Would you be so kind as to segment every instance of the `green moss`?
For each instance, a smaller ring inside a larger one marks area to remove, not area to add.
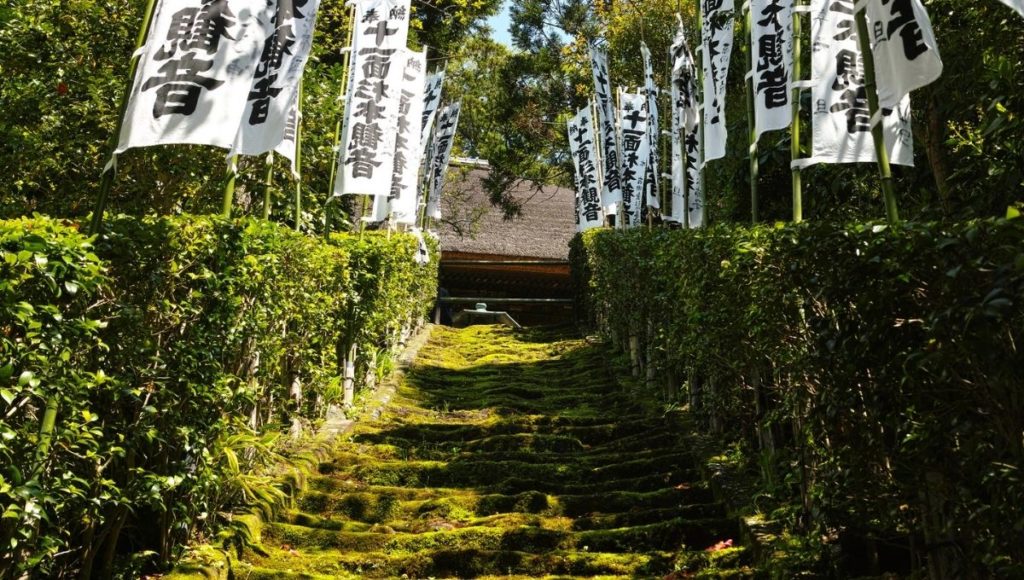
[[[708,545],[739,535],[734,522],[726,519],[706,486],[699,484],[685,436],[687,427],[672,416],[646,414],[641,404],[625,403],[619,388],[602,366],[606,350],[550,331],[513,332],[505,328],[477,327],[463,330],[437,328],[382,418],[360,424],[331,454],[298,502],[298,509],[264,531],[266,554],[248,554],[239,574],[249,578],[543,577],[657,577],[676,570],[722,576],[746,573],[745,551],[703,552]]]

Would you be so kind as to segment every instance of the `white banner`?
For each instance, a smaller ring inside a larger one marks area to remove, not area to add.
[[[424,145],[430,144],[430,137],[436,117],[437,111],[441,101],[443,84],[445,76],[445,71],[441,70],[432,74],[427,78],[423,103],[421,140]]]
[[[929,17],[920,0],[871,0],[867,5],[867,17],[872,33],[871,41],[875,64],[878,96],[881,108],[893,108],[910,92],[934,82],[942,75],[943,65]]]
[[[857,39],[852,0],[812,0],[812,59],[814,87],[812,91],[813,105],[813,157],[804,163],[848,163],[877,161],[871,131],[871,121],[865,84],[863,63]],[[892,164],[913,165],[913,149],[909,95],[905,96],[896,109],[883,110],[883,125],[886,145]]]
[[[1005,4],[1019,13],[1024,18],[1024,0],[1000,0]]]
[[[734,0],[702,0],[702,60],[704,76],[703,96],[705,153],[704,162],[725,157],[727,135],[725,106],[727,79],[734,38]]]
[[[576,217],[577,231],[582,232],[603,225],[603,217],[599,190],[595,132],[590,107],[585,107],[572,119],[568,122],[568,137],[575,170],[576,200]]]
[[[790,87],[793,69],[793,0],[751,0],[753,26],[751,35],[753,75],[753,85],[755,93],[755,140],[768,131],[785,129],[792,124],[792,103]]]
[[[690,228],[698,228],[704,226],[704,217],[705,199],[702,167],[704,162],[701,157],[703,150],[700,139],[700,131],[689,131],[686,135],[684,146],[687,176],[687,209]]]
[[[320,0],[278,0],[276,13],[270,24],[272,31],[264,41],[232,154],[257,155],[276,149],[284,137],[292,108],[297,99],[299,85],[312,43],[316,16]]]
[[[352,54],[352,65],[338,165],[338,176],[333,195],[390,195],[398,119],[399,95],[404,69],[403,52],[406,48],[409,24],[410,0],[356,0]]]
[[[700,154],[698,125],[700,121],[697,94],[697,80],[695,63],[687,45],[684,31],[681,26],[671,48],[672,68],[672,119],[673,123],[672,192],[672,205],[671,220],[681,224],[686,224],[686,215],[692,205],[702,209],[700,182],[699,159]],[[696,222],[690,221],[691,226],[695,227],[700,224],[699,218]]]
[[[298,136],[299,126],[301,122],[301,113],[298,101],[298,93],[296,93],[292,104],[289,110],[282,137],[280,141],[273,150],[291,161],[291,171],[294,177],[298,178],[299,174],[296,163],[297,156]]]
[[[598,119],[598,130],[600,137],[600,145],[603,156],[603,174],[602,205],[607,213],[615,215],[622,200],[622,190],[620,176],[620,164],[615,122],[615,106],[608,68],[608,59],[606,50],[593,45],[590,50],[592,70],[597,101]]]
[[[272,31],[271,22],[276,14],[276,4],[260,0],[176,0],[158,5],[132,89],[116,153],[135,147],[168,144],[192,144],[209,145],[230,149],[234,144],[264,46]]]
[[[458,125],[461,104],[457,102],[443,109],[438,118],[437,128],[433,145],[432,144],[433,157],[429,162],[429,194],[426,211],[428,216],[434,219],[441,219],[440,200],[445,178],[450,160]]]
[[[620,227],[632,227],[642,224],[644,183],[650,157],[650,139],[648,133],[647,97],[643,94],[631,94],[623,92],[620,95],[620,141],[622,149],[622,208],[619,214],[625,216]]]
[[[656,209],[660,209],[661,174],[660,151],[660,124],[657,100],[658,93],[651,61],[651,54],[645,43],[641,41],[641,52],[644,65],[644,73],[645,83],[644,92],[647,96],[648,110],[648,118],[651,158],[649,164],[645,186],[645,195],[647,206]]]
[[[681,92],[681,83],[674,66],[671,85],[671,181],[671,212],[665,219],[678,223],[683,223],[686,202],[685,187],[686,173],[683,146],[683,118],[685,107]],[[678,36],[671,48],[672,62],[674,63],[682,58],[681,54],[682,49]]]
[[[423,152],[421,140],[426,68],[426,51],[416,52],[405,50],[405,68],[400,96],[399,119],[391,194],[388,198],[391,205],[390,210],[394,217],[396,223],[411,225],[416,224],[419,176]]]
[[[388,219],[391,215],[391,209],[392,205],[389,196],[373,196],[373,203],[370,216],[365,217],[364,221],[375,223],[379,223]]]

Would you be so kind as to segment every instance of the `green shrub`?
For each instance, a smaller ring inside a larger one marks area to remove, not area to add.
[[[70,541],[70,530],[62,529],[65,522],[96,517],[97,508],[89,501],[94,498],[110,499],[110,487],[103,478],[92,478],[87,468],[94,466],[98,456],[116,453],[107,441],[99,410],[90,399],[92,393],[110,388],[108,380],[91,362],[92,354],[100,348],[99,334],[102,324],[93,306],[98,295],[108,284],[101,261],[93,252],[87,238],[68,225],[41,218],[26,218],[0,223],[0,441],[0,576],[14,575],[15,570],[47,569],[48,561]],[[49,445],[41,441],[44,418],[49,405],[61,414]]]
[[[435,295],[437,266],[414,263],[418,242],[411,236],[337,236],[328,244],[261,220],[185,216],[169,218],[113,218],[94,248],[72,226],[45,219],[0,222],[0,243],[4,258],[0,280],[0,396],[0,497],[4,512],[0,528],[0,574],[66,576],[88,571],[106,577],[116,568],[129,571],[145,562],[168,563],[193,533],[210,533],[230,521],[233,506],[254,506],[271,513],[287,496],[269,470],[278,458],[273,441],[284,428],[317,421],[341,401],[340,364],[346,345],[356,342],[374,357],[359,359],[361,368],[386,367],[403,333],[419,322]],[[52,446],[40,448],[40,425],[48,402],[58,406]]]
[[[629,336],[639,337],[644,361],[670,378],[673,397],[682,396],[711,432],[750,451],[764,491],[799,506],[804,529],[825,537],[894,538],[932,568],[949,574],[1006,577],[1024,574],[1024,517],[1017,508],[1024,500],[1020,469],[1024,462],[1024,364],[1019,347],[1024,333],[1024,219],[945,224],[857,225],[843,228],[823,223],[756,228],[718,227],[702,231],[596,231],[575,240],[573,254],[579,288],[591,317],[622,345]]]

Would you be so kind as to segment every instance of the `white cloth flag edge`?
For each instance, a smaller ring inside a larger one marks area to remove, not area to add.
[[[433,158],[430,162],[430,188],[426,211],[428,216],[434,219],[441,219],[440,200],[446,175],[450,161],[461,112],[461,102],[456,102],[443,109],[438,119],[445,119],[446,115],[452,119],[449,129],[442,132],[443,124],[439,123],[435,134]],[[437,145],[446,135],[449,139],[442,149],[438,149]]]
[[[575,205],[577,232],[583,232],[603,225],[596,163],[598,159],[596,152],[596,133],[590,107],[583,107],[567,124],[569,141],[575,174]],[[586,201],[588,191],[587,182],[590,182],[589,192],[596,201],[597,217],[592,220],[584,218],[584,205]],[[574,129],[577,134],[582,134],[582,138],[574,140]],[[583,165],[584,157],[589,164]],[[585,151],[580,150],[585,147]]]
[[[620,157],[615,125],[615,106],[610,79],[606,76],[603,83],[599,74],[601,66],[608,74],[607,53],[603,48],[594,45],[590,46],[592,73],[598,105],[598,132],[601,138],[600,146],[603,152],[604,178],[602,185],[602,204],[606,212],[615,214],[622,199],[622,193],[620,169]]]
[[[446,73],[444,68],[428,76],[425,82],[423,115],[423,119],[421,135],[421,142],[425,148],[430,144],[430,138],[436,118],[438,108],[442,99],[443,91],[443,85]],[[435,97],[430,89],[435,83],[437,86],[437,92]]]
[[[398,194],[391,202],[391,211],[397,224],[414,225],[416,221],[419,190],[419,174],[423,156],[422,135],[422,123],[425,85],[426,59],[426,49],[420,52],[406,49],[406,73],[403,77],[402,99],[411,94],[406,114],[408,118],[407,122],[410,129],[405,148],[406,161],[403,172],[396,171],[393,177],[392,193],[398,187]],[[414,67],[412,77],[408,73],[408,67],[419,65],[418,72]]]
[[[357,93],[357,84],[368,77],[366,65],[370,53],[363,53],[364,43],[374,36],[370,34],[374,28],[362,28],[369,10],[384,8],[377,16],[378,37],[372,48],[378,51],[395,50],[391,57],[406,49],[408,37],[411,0],[349,0],[355,7],[354,23],[358,23],[351,48],[352,58],[346,98],[342,135],[337,161],[337,178],[335,185],[334,196],[355,195],[390,196],[394,154],[395,136],[398,119],[399,91],[393,91],[382,100],[374,99],[380,106],[380,123],[375,123],[378,119],[369,120],[362,124],[364,132],[372,127],[380,128],[380,137],[375,148],[373,161],[359,158],[358,153],[369,151],[369,147],[352,147],[352,140],[359,137],[360,131],[353,131],[353,119],[359,113],[355,98],[366,99]],[[405,68],[401,66],[390,66],[384,84],[391,87],[399,86]],[[396,23],[398,27],[393,35],[381,34],[380,29],[391,31],[386,27],[388,22]],[[370,170],[370,175],[365,177],[359,169]],[[353,148],[357,156],[350,155]]]
[[[781,93],[784,97],[784,104],[774,107],[767,107],[765,92],[760,88],[757,68],[761,60],[762,37],[768,32],[768,26],[762,26],[758,14],[763,14],[765,7],[773,0],[750,0],[750,9],[753,13],[752,17],[753,25],[751,32],[752,66],[754,70],[749,71],[752,76],[755,95],[755,141],[765,132],[785,129],[792,124],[792,97],[790,87],[793,80],[793,21],[792,17],[794,0],[780,0],[782,9],[775,19],[781,27],[782,41],[781,46],[783,62],[781,67],[786,71]]]
[[[298,100],[299,87],[310,55],[320,0],[310,0],[302,9],[306,11],[302,19],[294,18],[292,23],[301,22],[301,27],[296,26],[296,37],[298,41],[290,47],[291,53],[284,49],[281,59],[281,66],[273,72],[278,73],[283,72],[285,76],[283,94],[272,99],[273,105],[267,119],[258,129],[246,122],[246,116],[252,114],[253,101],[247,101],[236,138],[229,155],[258,155],[275,150],[285,140],[289,121]],[[282,26],[279,22],[278,29],[268,37],[267,42],[280,32]],[[254,76],[251,91],[255,93],[258,80]],[[294,153],[287,157],[294,162]]]
[[[647,120],[646,115],[642,120],[642,129],[640,129],[640,121],[633,123],[629,130],[634,135],[638,135],[637,140],[636,161],[635,172],[631,180],[627,176],[627,161],[630,157],[627,153],[626,124],[633,119],[627,119],[628,114],[639,111],[641,115],[646,109],[646,96],[642,94],[633,94],[622,92],[619,97],[620,103],[620,142],[622,146],[622,169],[621,176],[623,187],[623,201],[620,215],[625,214],[621,227],[633,227],[640,224],[643,208],[641,204],[647,167],[650,157]]]
[[[934,32],[928,14],[920,0],[909,0],[914,14],[914,20],[919,27],[923,49],[913,60],[908,56],[897,37],[883,38],[878,33],[883,15],[890,13],[890,9],[883,7],[881,0],[870,0],[867,5],[867,17],[873,34],[871,45],[874,58],[877,78],[877,90],[880,106],[887,109],[893,109],[908,94],[937,80],[942,75],[943,65]]]
[[[725,115],[726,110],[725,101],[727,94],[727,79],[734,38],[734,15],[726,19],[728,23],[720,30],[720,35],[714,39],[709,38],[711,17],[706,12],[702,17],[701,29],[702,55],[702,65],[704,72],[703,98],[704,152],[702,163],[725,157],[728,134]],[[735,6],[734,0],[723,0],[722,5],[714,12],[733,14]],[[712,39],[725,46],[718,54],[716,60],[712,61],[709,43]],[[720,99],[720,123],[713,124],[714,114],[712,110],[712,103]],[[717,63],[718,69],[723,71],[716,83],[711,69]]]
[[[285,133],[282,139],[274,149],[273,152],[281,155],[290,161],[292,176],[297,179],[300,177],[296,162],[297,158],[297,150],[298,146],[297,131],[302,121],[302,113],[298,101],[298,94],[296,93],[294,102],[291,107],[286,125]],[[295,131],[289,131],[289,126],[294,120],[295,126]]]
[[[1022,18],[1024,18],[1024,0],[999,0],[1005,5],[1019,13]]]
[[[644,72],[645,82],[644,91],[647,97],[648,115],[648,136],[650,143],[651,158],[649,162],[653,167],[648,167],[648,175],[652,178],[650,194],[646,200],[648,207],[660,210],[659,194],[661,186],[660,161],[660,122],[657,101],[657,88],[654,82],[654,75],[651,60],[651,54],[645,43],[641,41],[641,52],[644,65]]]
[[[269,16],[262,25],[257,15],[268,8],[263,0],[242,0],[236,4],[245,4],[243,9],[235,8],[229,30],[214,38],[218,48],[214,54],[199,55],[199,62],[209,57],[212,70],[197,71],[197,76],[209,85],[210,75],[227,72],[229,65],[233,72],[229,80],[211,79],[222,84],[201,92],[191,113],[166,112],[166,115],[183,115],[195,123],[161,121],[156,113],[159,90],[152,92],[145,86],[154,80],[165,80],[157,85],[175,85],[173,76],[160,76],[161,69],[180,57],[179,53],[193,53],[197,47],[180,48],[185,39],[168,40],[168,36],[176,14],[191,8],[202,9],[201,0],[178,0],[174,2],[160,2],[155,9],[153,20],[145,45],[139,50],[140,56],[114,155],[119,155],[132,148],[162,145],[191,144],[231,149],[245,109],[241,104],[247,102],[261,51],[269,34]],[[235,39],[229,36],[250,28],[256,33]],[[209,97],[213,90],[222,90],[216,97]],[[248,20],[242,21],[239,14],[249,15]],[[170,55],[158,60],[159,54]]]
[[[859,54],[860,50],[855,37],[832,41],[823,40],[818,37],[829,32],[835,37],[840,17],[852,20],[852,16],[830,11],[826,0],[811,0],[812,20],[812,65],[813,75],[812,101],[817,104],[812,113],[813,157],[796,161],[796,166],[805,167],[820,163],[866,163],[877,162],[873,139],[870,131],[861,131],[856,135],[852,134],[843,122],[837,122],[836,117],[843,112],[831,112],[827,110],[832,92],[839,90],[832,87],[837,78],[836,58],[842,50]],[[883,124],[886,147],[892,164],[913,166],[913,148],[910,119],[910,98],[908,94],[890,115],[883,116]],[[862,120],[868,122],[865,102]]]

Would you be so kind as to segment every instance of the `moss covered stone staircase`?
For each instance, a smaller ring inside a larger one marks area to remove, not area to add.
[[[556,331],[515,332],[502,327],[473,327],[463,330],[437,328],[387,408],[378,419],[358,425],[311,480],[296,509],[280,522],[263,527],[263,554],[249,553],[234,571],[238,578],[548,577],[753,577],[744,548],[706,549],[738,536],[737,526],[701,482],[687,448],[685,431],[673,418],[646,411],[623,394],[606,360],[608,350]]]

